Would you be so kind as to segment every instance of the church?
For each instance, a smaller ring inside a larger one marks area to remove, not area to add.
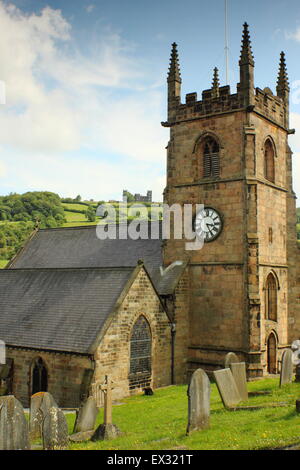
[[[32,393],[44,390],[50,391],[60,407],[75,407],[92,392],[92,383],[110,375],[115,385],[113,396],[117,399],[150,387],[154,388],[187,382],[191,372],[200,367],[209,372],[223,367],[226,354],[232,350],[246,365],[249,379],[278,373],[283,350],[300,337],[300,253],[296,235],[296,198],[292,186],[292,154],[287,137],[294,132],[289,126],[289,86],[284,53],[280,55],[276,94],[268,87],[256,88],[254,81],[254,62],[248,26],[245,22],[239,63],[240,79],[235,93],[231,93],[230,86],[219,86],[218,69],[214,69],[212,87],[203,91],[200,100],[195,92],[187,94],[184,103],[181,96],[181,78],[177,45],[173,43],[168,76],[168,117],[162,126],[170,128],[170,138],[167,147],[167,170],[164,202],[170,206],[174,204],[204,204],[204,215],[194,213],[195,223],[199,222],[205,235],[202,250],[186,251],[184,239],[168,238],[98,240],[95,226],[36,230],[8,267],[0,272],[0,336],[7,346],[7,362],[0,370],[1,385],[27,406]]]

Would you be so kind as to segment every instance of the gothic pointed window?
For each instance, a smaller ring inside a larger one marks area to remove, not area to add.
[[[272,273],[270,273],[267,278],[266,285],[266,318],[273,321],[277,321],[277,283],[275,277]]]
[[[267,180],[274,183],[275,181],[275,156],[274,147],[270,139],[267,139],[264,146],[264,175]]]
[[[207,137],[204,142],[203,151],[203,177],[206,178],[213,177],[211,178],[219,177],[220,172],[219,153],[219,146],[215,139],[211,137]]]
[[[130,371],[129,375],[130,389],[149,387],[151,380],[151,355],[152,343],[150,327],[145,317],[142,314],[137,320],[133,326],[130,341]]]
[[[31,393],[32,395],[38,392],[45,391],[47,391],[48,385],[48,375],[47,370],[43,361],[40,357],[34,361],[32,371],[32,388]]]

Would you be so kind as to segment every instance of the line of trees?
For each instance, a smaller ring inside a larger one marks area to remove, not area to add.
[[[61,202],[59,195],[46,191],[44,192],[29,192],[22,194],[10,194],[7,196],[0,196],[0,221],[5,222],[33,222],[43,228],[49,228],[61,226],[65,221],[64,209]]]

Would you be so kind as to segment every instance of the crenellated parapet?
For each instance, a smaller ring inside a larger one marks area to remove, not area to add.
[[[255,101],[254,103],[255,107],[254,109],[268,119],[280,125],[281,127],[288,128],[286,124],[286,111],[285,104],[281,98],[273,94],[269,87],[262,90],[260,88],[256,88]]]
[[[177,49],[177,45],[173,43],[172,48],[168,78],[168,121],[163,123],[162,126],[169,127],[182,121],[198,119],[205,116],[214,115],[243,110],[250,112],[255,112],[263,116],[267,119],[288,130],[289,96],[289,86],[284,53],[282,52],[280,56],[280,63],[276,91],[276,95],[267,87],[263,89],[254,87],[254,60],[252,51],[248,24],[244,22],[241,52],[239,61],[240,75],[240,81],[237,85],[236,93],[232,93],[228,85],[220,86],[219,75],[216,67],[213,73],[212,87],[202,92],[201,100],[198,99],[196,92],[186,94],[185,103],[181,103],[181,79]]]

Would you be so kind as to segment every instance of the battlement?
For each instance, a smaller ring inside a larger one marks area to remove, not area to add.
[[[231,95],[229,86],[220,86],[218,96],[213,95],[215,91],[213,88],[202,91],[202,100],[198,101],[196,92],[186,94],[185,103],[180,104],[176,107],[175,122],[199,118],[208,115],[213,115],[233,111],[245,109],[243,94],[238,92]],[[282,127],[285,127],[285,107],[282,98],[275,96],[269,88],[259,89],[261,88],[255,88],[253,109]],[[240,89],[238,83],[237,89]]]
[[[176,42],[172,44],[172,49],[168,77],[168,121],[162,125],[169,126],[177,122],[188,120],[235,111],[244,110],[257,112],[266,118],[283,127],[288,129],[289,101],[289,86],[284,53],[281,51],[280,58],[279,71],[275,96],[269,87],[262,89],[254,87],[254,59],[252,54],[250,37],[247,23],[245,23],[243,33],[241,54],[239,62],[240,74],[240,81],[237,85],[237,89],[236,93],[231,94],[230,85],[220,86],[218,73],[218,69],[214,68],[212,87],[203,91],[201,100],[198,100],[196,92],[186,94],[185,103],[181,103],[181,78],[177,48]]]
[[[259,89],[261,88],[256,88],[255,101],[255,109],[262,114],[267,118],[270,119],[285,128],[285,104],[282,98],[277,96],[273,95],[272,91],[268,88],[264,88],[264,90]]]

